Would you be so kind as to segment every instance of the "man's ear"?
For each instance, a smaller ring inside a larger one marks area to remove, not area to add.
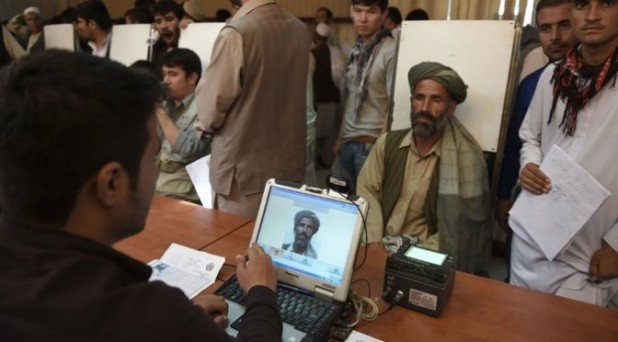
[[[449,104],[448,110],[447,114],[449,118],[452,117],[458,105],[456,101],[451,100]]]
[[[117,162],[109,162],[100,168],[96,176],[95,191],[97,199],[107,206],[112,206],[116,204],[127,190],[126,189],[129,185],[128,174],[121,164]]]
[[[197,86],[198,80],[198,74],[194,72],[193,72],[189,75],[188,79],[189,83],[190,83],[195,87]]]
[[[92,20],[88,20],[87,25],[90,30],[94,30],[96,28],[97,24],[94,20],[90,19]]]

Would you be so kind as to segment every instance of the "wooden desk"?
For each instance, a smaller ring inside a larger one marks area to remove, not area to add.
[[[604,308],[519,287],[457,271],[452,295],[441,317],[435,318],[397,306],[374,321],[364,321],[358,324],[356,329],[371,336],[392,341],[407,336],[419,341],[465,341],[469,340],[504,341],[618,341],[618,312]],[[366,262],[354,275],[353,280],[366,279],[371,283],[371,298],[380,296],[382,292],[384,268],[387,254],[375,246],[370,246]],[[366,283],[358,282],[353,285],[360,294],[368,295]],[[386,302],[380,301],[381,312],[387,308]]]
[[[441,317],[435,318],[397,306],[374,321],[363,321],[357,325],[356,330],[386,341],[414,340],[419,341],[608,341],[618,341],[618,312],[604,308],[530,290],[488,279],[457,272],[453,293]],[[380,296],[383,290],[384,267],[387,255],[380,246],[372,245],[368,248],[366,262],[354,275],[353,280],[366,279],[371,283],[371,294],[365,282],[354,282],[353,287],[361,294],[372,298]],[[253,223],[248,223],[214,243],[209,244],[203,250],[226,257],[227,262],[233,264],[235,255],[245,251],[253,230]],[[227,279],[235,273],[234,267],[224,266],[218,276],[222,279]],[[389,306],[380,299],[379,304],[382,313]],[[365,252],[362,247],[358,254],[357,265]]]
[[[244,253],[246,251],[250,241],[254,226],[254,222],[249,222],[217,241],[216,243],[212,243],[202,249],[203,251],[225,257],[226,259],[226,265],[223,266],[219,273],[218,278],[224,280],[231,278],[235,273],[235,259],[236,255]]]
[[[453,293],[441,317],[435,318],[397,306],[374,321],[362,321],[355,329],[385,341],[415,340],[423,341],[618,341],[618,312],[596,306],[537,292],[458,272],[456,276]],[[226,257],[226,263],[233,264],[235,255],[246,250],[255,224],[246,219],[162,197],[155,197],[145,231],[116,245],[117,249],[143,261],[160,257],[171,242],[177,242],[184,245]],[[363,281],[352,284],[360,294],[376,297],[381,295],[386,253],[376,246],[370,246],[365,264],[354,274],[354,280],[367,279],[371,285],[371,294]],[[220,279],[229,279],[235,272],[234,266],[224,266],[220,273]],[[221,284],[220,280],[204,292],[213,292]],[[359,259],[363,257],[364,249],[360,249]],[[387,306],[381,301],[381,309],[385,310]]]
[[[114,248],[143,262],[148,262],[154,259],[160,258],[168,247],[173,242],[198,250],[214,242],[232,232],[236,229],[251,221],[247,218],[236,216],[215,210],[207,209],[192,203],[177,200],[162,196],[156,195],[153,200],[144,230],[135,236],[125,239],[114,245]]]

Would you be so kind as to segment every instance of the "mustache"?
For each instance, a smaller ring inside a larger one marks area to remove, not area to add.
[[[414,121],[417,121],[418,118],[423,118],[427,120],[433,122],[431,123],[435,123],[437,122],[437,118],[436,118],[426,111],[420,111],[414,113]]]

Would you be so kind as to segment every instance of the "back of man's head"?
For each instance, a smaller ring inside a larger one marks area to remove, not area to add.
[[[0,206],[8,218],[60,225],[66,222],[74,207],[78,195],[85,183],[95,176],[102,166],[113,161],[119,162],[127,172],[133,189],[136,187],[141,157],[149,139],[147,124],[154,112],[154,107],[160,96],[160,87],[157,79],[131,70],[115,62],[85,54],[53,50],[48,50],[27,57],[16,63],[6,67],[0,71],[0,166]]]
[[[180,48],[169,51],[165,56],[163,60],[163,65],[170,68],[174,67],[178,67],[182,69],[185,73],[186,78],[192,74],[192,73],[196,73],[197,77],[196,85],[199,80],[201,76],[201,62],[199,56],[193,51],[189,49],[183,48]]]
[[[328,24],[332,23],[333,17],[333,13],[329,8],[325,7],[319,7],[316,11],[315,18],[314,18],[316,23],[322,22]]]
[[[351,0],[352,5],[370,6],[377,5],[378,5],[382,12],[388,9],[388,0]]]
[[[173,0],[162,0],[153,5],[152,12],[153,16],[159,16],[157,15],[163,16],[169,13],[175,14],[176,18],[180,20],[184,15],[184,10],[180,4]]]
[[[411,11],[407,14],[405,19],[406,21],[425,20],[429,20],[429,16],[427,12],[424,10],[419,8]]]
[[[75,9],[75,18],[82,18],[86,22],[92,20],[96,23],[98,27],[105,31],[109,31],[112,26],[112,21],[110,17],[109,13],[105,5],[102,1],[98,0],[88,0],[78,4]]]
[[[388,7],[388,12],[387,16],[395,25],[396,26],[400,25],[402,21],[402,17],[401,13],[398,8],[394,7]]]

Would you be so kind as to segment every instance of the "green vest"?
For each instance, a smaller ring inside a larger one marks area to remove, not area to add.
[[[408,149],[399,148],[402,141],[410,131],[409,129],[388,132],[385,140],[384,163],[384,178],[381,197],[382,217],[385,225],[391,215],[395,205],[400,195],[404,176],[408,153]],[[435,166],[429,190],[423,209],[429,230],[430,234],[434,234],[437,230],[437,201],[439,166],[439,161]]]

